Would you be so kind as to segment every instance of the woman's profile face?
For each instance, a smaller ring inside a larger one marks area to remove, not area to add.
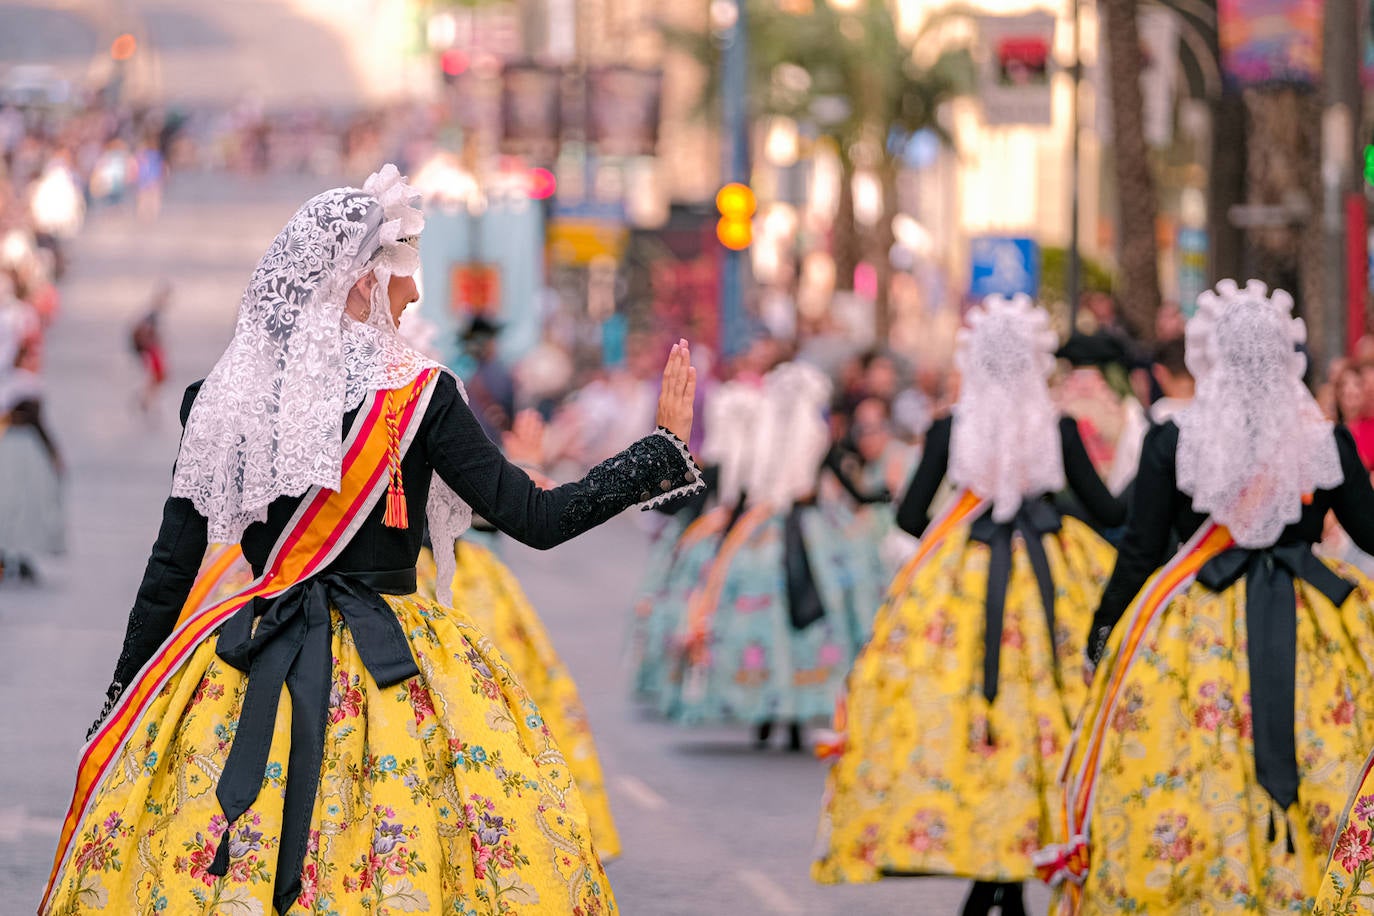
[[[390,279],[388,287],[388,295],[392,324],[398,326],[404,311],[408,305],[418,300],[419,295],[417,284],[412,276],[395,276]]]

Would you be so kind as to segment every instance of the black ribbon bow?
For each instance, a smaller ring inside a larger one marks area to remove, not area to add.
[[[784,519],[784,558],[787,604],[789,621],[794,630],[801,631],[825,617],[825,608],[816,583],[808,556],[803,527],[803,514],[810,508],[805,503],[793,504]]]
[[[321,770],[332,680],[330,607],[337,608],[352,633],[361,661],[380,688],[393,685],[419,674],[402,625],[379,593],[410,594],[416,589],[415,571],[325,573],[298,584],[272,599],[256,599],[229,619],[220,629],[217,653],[225,662],[248,674],[247,691],[228,757],[215,792],[228,824],[208,873],[222,877],[227,873],[234,822],[256,801],[263,783],[282,687],[287,686],[291,700],[290,746],[274,894],[276,912],[285,913],[301,893],[301,873]]]
[[[1027,499],[1012,519],[1006,522],[995,522],[990,509],[972,523],[969,536],[971,540],[989,545],[991,552],[987,582],[983,693],[990,706],[997,696],[1006,597],[1011,572],[1013,534],[1022,534],[1030,563],[1038,584],[1053,651],[1055,627],[1054,607],[1056,590],[1042,538],[1061,529],[1060,514],[1050,503],[1039,499]]]
[[[1261,549],[1231,548],[1212,558],[1199,570],[1198,581],[1212,591],[1221,592],[1238,581],[1243,574],[1246,579],[1246,616],[1254,751],[1258,782],[1285,812],[1297,799],[1299,781],[1294,721],[1297,624],[1295,580],[1305,581],[1339,608],[1353,591],[1355,586],[1335,573],[1312,553],[1310,544],[1299,542]]]

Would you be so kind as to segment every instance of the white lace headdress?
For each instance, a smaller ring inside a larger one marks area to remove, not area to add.
[[[795,361],[781,364],[766,375],[760,404],[751,429],[751,458],[745,484],[748,500],[754,504],[769,504],[780,509],[810,495],[816,488],[819,470],[831,442],[826,416],[832,394],[832,382],[822,371],[804,362]]]
[[[172,495],[189,498],[206,519],[211,542],[237,542],[248,524],[265,519],[269,503],[282,496],[299,496],[314,486],[337,491],[341,480],[343,415],[360,406],[369,392],[394,389],[412,382],[422,370],[440,365],[410,347],[398,333],[389,313],[388,283],[393,276],[412,276],[420,266],[415,240],[424,225],[417,194],[389,163],[360,188],[334,188],[307,201],[283,228],[257,266],[242,297],[233,339],[206,379],[188,417],[174,475]],[[439,540],[460,534],[470,519],[470,509],[436,476],[427,508],[439,558]],[[369,272],[376,277],[366,321],[358,321],[344,313],[349,290]]]
[[[992,295],[968,312],[967,326],[959,332],[955,361],[960,373],[960,396],[954,407],[948,476],[953,483],[993,502],[993,518],[1002,523],[1014,517],[1024,500],[1062,489],[1065,483],[1062,450],[1058,430],[1059,415],[1046,382],[1054,367],[1055,338],[1047,314],[1023,294],[1010,299]]]
[[[1180,430],[1176,459],[1177,486],[1192,499],[1193,508],[1227,527],[1238,545],[1253,548],[1273,545],[1287,525],[1300,520],[1304,498],[1316,490],[1336,487],[1344,480],[1332,427],[1302,381],[1307,359],[1296,349],[1306,338],[1304,322],[1292,316],[1293,300],[1288,293],[1276,289],[1270,297],[1265,284],[1252,279],[1242,290],[1230,279],[1198,297],[1198,311],[1186,327],[1186,362],[1197,383],[1195,400],[1174,418]]]
[[[739,380],[731,380],[720,385],[707,400],[704,412],[704,433],[701,454],[705,462],[718,468],[717,494],[721,505],[733,505],[747,486],[750,468],[754,426],[763,403],[763,393],[759,388]]]

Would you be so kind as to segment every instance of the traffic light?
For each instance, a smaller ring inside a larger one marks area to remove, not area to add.
[[[752,243],[752,218],[757,208],[756,196],[749,186],[739,183],[730,183],[722,187],[716,196],[716,205],[720,216],[716,231],[718,240],[727,248],[737,251],[745,250]]]

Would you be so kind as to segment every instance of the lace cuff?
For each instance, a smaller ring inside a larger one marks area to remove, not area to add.
[[[659,494],[640,506],[643,511],[651,510],[678,498],[697,494],[706,488],[701,469],[696,463],[687,444],[666,428],[658,427],[649,438],[659,437],[672,445],[682,460],[685,468],[676,480],[676,485],[669,487],[664,486],[674,482],[666,479],[658,482]],[[641,502],[645,499],[641,493]]]
[[[575,536],[607,520],[632,505],[641,504],[648,509],[672,499],[698,492],[705,487],[701,472],[684,443],[669,431],[660,428],[613,457],[593,468],[580,483],[579,491],[569,500],[559,519],[560,534],[565,539]]]

